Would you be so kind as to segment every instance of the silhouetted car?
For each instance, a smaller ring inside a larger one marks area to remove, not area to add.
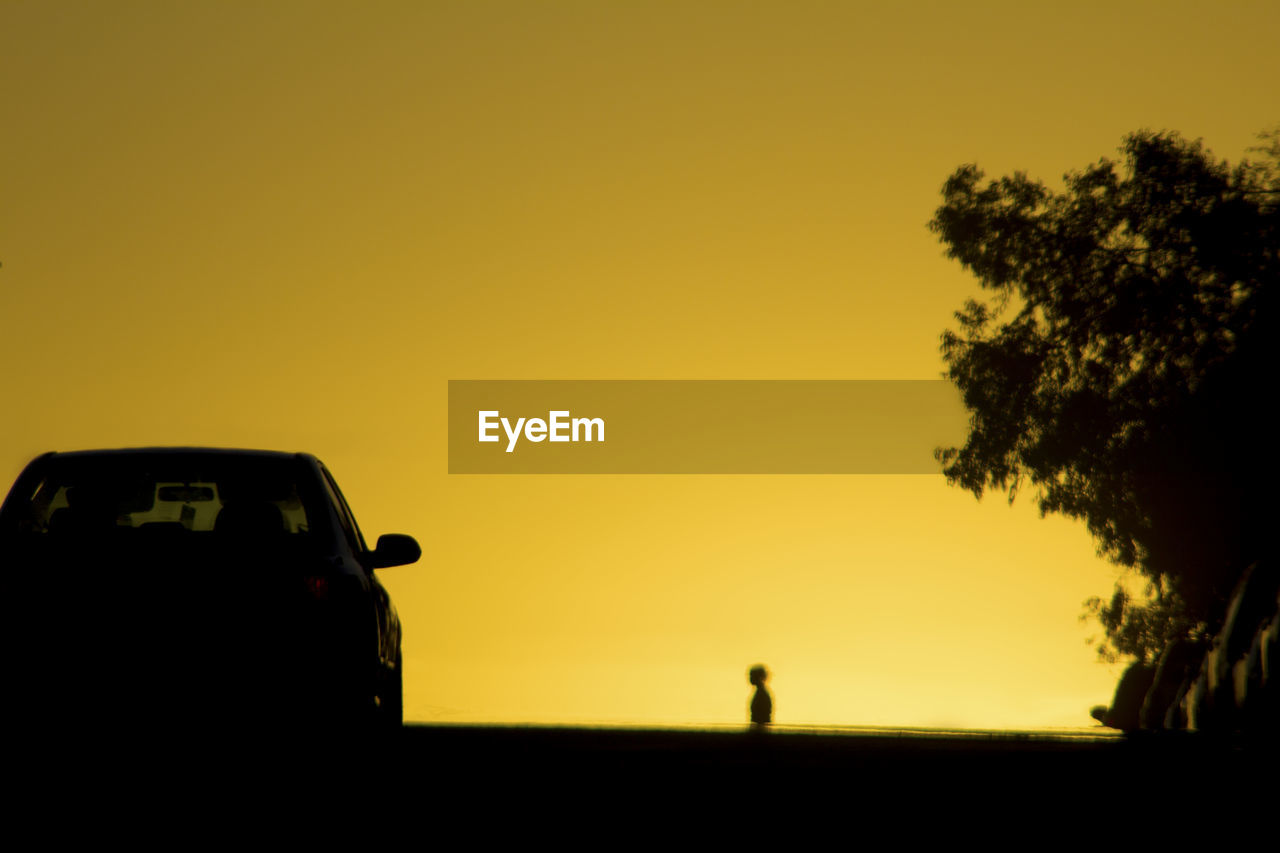
[[[415,562],[421,550],[410,536],[385,535],[369,550],[333,477],[319,460],[309,454],[194,448],[149,448],[43,454],[27,465],[0,508],[6,703],[29,723],[61,725],[96,720],[145,732],[193,724],[223,730],[300,728],[317,733],[399,727],[402,716],[401,625],[395,609],[373,570]]]

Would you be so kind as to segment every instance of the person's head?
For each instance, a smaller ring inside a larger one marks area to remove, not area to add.
[[[762,686],[768,677],[768,672],[764,665],[758,663],[749,670],[749,682],[753,685],[758,686]]]

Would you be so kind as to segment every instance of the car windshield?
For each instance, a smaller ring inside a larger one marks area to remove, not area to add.
[[[6,522],[7,527],[58,539],[133,529],[144,532],[217,532],[255,536],[300,535],[308,533],[308,516],[298,486],[299,464],[287,457],[192,454],[126,454],[50,458],[25,502],[19,502]]]

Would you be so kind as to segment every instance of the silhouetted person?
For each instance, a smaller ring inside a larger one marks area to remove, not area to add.
[[[84,486],[67,488],[66,495],[68,506],[57,510],[50,517],[49,525],[51,532],[74,543],[83,536],[99,537],[112,531],[116,524],[116,508],[111,496],[104,491]]]
[[[762,665],[757,664],[749,672],[749,682],[756,687],[750,706],[752,728],[757,730],[771,723],[772,713],[772,698],[765,686],[768,675],[767,669]]]

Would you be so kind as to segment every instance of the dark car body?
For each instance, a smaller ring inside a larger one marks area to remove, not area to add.
[[[369,549],[335,480],[322,463],[310,454],[202,448],[142,448],[43,454],[25,467],[0,508],[0,581],[8,710],[32,723],[75,726],[80,720],[106,720],[144,732],[191,723],[236,731],[262,726],[323,732],[397,728],[402,718],[401,623],[373,569],[414,562],[421,552],[409,536],[389,535]]]

